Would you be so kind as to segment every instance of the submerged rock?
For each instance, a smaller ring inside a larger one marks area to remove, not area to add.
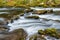
[[[27,34],[23,29],[17,29],[13,31],[8,33],[4,34],[1,35],[0,33],[0,40],[26,40]]]
[[[28,16],[24,18],[33,19],[39,19],[41,17],[37,16]]]

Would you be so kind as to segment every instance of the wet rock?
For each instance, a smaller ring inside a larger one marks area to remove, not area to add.
[[[10,22],[13,23],[14,21],[12,18]]]
[[[32,13],[35,14],[40,14],[38,15],[42,14],[46,14],[48,12],[44,10],[36,10]]]
[[[11,26],[4,25],[0,25],[0,33],[5,33],[9,31],[9,27]]]
[[[33,19],[39,19],[41,17],[37,16],[28,16],[24,18]]]
[[[15,15],[10,19],[13,20],[18,20],[19,19],[19,15]]]
[[[23,13],[21,14],[20,15],[20,16],[24,16],[24,13]]]
[[[20,19],[19,18],[19,16],[17,16],[13,19],[16,20]]]
[[[54,14],[56,15],[60,15],[60,11],[55,11]]]
[[[0,25],[4,25],[8,24],[8,20],[4,18],[0,18]]]
[[[38,30],[38,34],[45,35],[45,34],[43,30]]]
[[[1,35],[0,33],[0,40],[26,40],[27,34],[23,29],[17,29],[13,31],[8,33],[4,34]]]
[[[51,10],[48,10],[47,13],[50,14],[48,13],[53,13],[53,12],[52,8]]]
[[[55,28],[47,28],[49,29],[42,30],[38,30],[38,33],[34,34],[32,36],[31,35],[29,40],[56,40],[54,39],[59,40],[60,38],[60,29],[56,30]],[[58,32],[57,33],[57,31],[58,31]]]
[[[19,16],[15,16],[8,21],[11,23],[15,22],[14,21],[14,20],[18,20],[19,18]]]
[[[60,33],[60,29],[57,29],[57,32]]]
[[[49,21],[51,19],[41,18],[45,21]]]
[[[55,20],[53,21],[60,22],[60,20]]]
[[[49,36],[59,39],[60,39],[60,35],[59,34],[60,32],[58,31],[54,28],[47,28],[49,29],[42,30],[38,30],[38,34],[43,35],[44,35],[47,36],[45,35]]]
[[[26,14],[27,13],[32,12],[34,11],[31,9],[25,9]]]
[[[4,18],[0,18],[0,34],[3,33],[5,33],[9,31],[9,26],[6,24],[8,24],[8,20]]]
[[[46,40],[43,35],[39,35],[38,34],[34,35],[32,37],[31,36],[29,40]]]

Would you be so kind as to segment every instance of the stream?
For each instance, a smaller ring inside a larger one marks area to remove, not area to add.
[[[14,22],[13,23],[9,23],[8,26],[12,26],[10,27],[10,31],[17,29],[22,28],[28,33],[28,36],[30,36],[36,33],[37,33],[38,30],[43,29],[43,30],[47,28],[53,28],[60,29],[60,22],[54,21],[56,20],[60,20],[60,15],[54,15],[54,12],[53,14],[49,14],[39,15],[30,13],[29,15],[26,14],[24,14],[24,16],[20,16],[18,20],[14,20]],[[40,17],[40,19],[26,19],[25,16],[29,16],[30,15],[31,17],[31,15],[35,15]],[[51,39],[46,39],[49,40],[53,40],[53,39],[49,38]],[[26,39],[29,40],[29,38]],[[57,40],[55,38],[54,40]]]
[[[60,16],[58,15],[50,14],[47,14],[43,15],[36,15],[38,16],[42,19],[26,19],[25,16],[21,16],[18,20],[14,20],[14,22],[12,23],[7,24],[10,26],[11,26],[10,29],[10,31],[17,29],[22,28],[28,33],[28,36],[32,35],[36,33],[38,33],[36,32],[40,29],[44,29],[43,30],[47,28],[53,28],[60,29],[60,22],[54,21],[52,20],[60,20]],[[27,40],[29,40],[28,38]],[[44,20],[44,18],[45,18],[45,19]],[[45,20],[46,19],[48,20]]]

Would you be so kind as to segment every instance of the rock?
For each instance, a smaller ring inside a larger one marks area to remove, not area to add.
[[[53,40],[52,38],[56,38],[54,40],[56,39],[59,40],[60,38],[60,30],[59,32],[60,29],[56,30],[55,28],[47,28],[49,29],[42,30],[38,30],[38,33],[34,34],[32,36],[31,35],[29,40],[46,40],[47,35],[51,40]],[[57,33],[57,31],[58,31],[58,32]]]
[[[27,13],[32,12],[34,11],[31,9],[25,9],[26,14]]]
[[[4,34],[1,35],[0,33],[0,40],[26,40],[27,34],[23,29],[17,29],[13,31],[8,33]]]
[[[60,11],[54,11],[55,16],[56,15],[60,15]]]
[[[49,21],[51,19],[41,18],[45,21]]]
[[[20,15],[20,16],[24,16],[24,13],[23,13],[21,14]]]
[[[14,15],[13,19],[12,17],[11,20],[11,21],[16,20],[20,19],[19,18],[19,15]]]
[[[55,20],[53,21],[60,22],[60,20]]]
[[[40,14],[38,15],[42,14],[46,14],[48,12],[44,10],[36,10],[32,13],[35,14]]]
[[[60,29],[57,29],[57,32],[60,33]]]
[[[42,30],[38,30],[38,34],[45,35],[45,32]]]
[[[53,13],[53,9],[49,10],[47,12],[49,15],[49,13]]]
[[[28,16],[24,18],[33,19],[39,19],[39,16]]]
[[[0,25],[0,34],[3,33],[5,33],[9,31],[9,26],[5,25]]]
[[[8,20],[4,18],[0,18],[0,34],[5,33],[9,31],[9,26],[6,24],[8,24]]]
[[[40,35],[44,35],[47,36],[45,35],[52,37],[59,39],[60,39],[60,32],[58,30],[60,29],[56,30],[55,28],[47,28],[49,29],[42,30],[38,30],[38,34]]]
[[[16,20],[20,19],[19,18],[19,16],[17,16],[13,19]]]
[[[14,21],[12,18],[10,22],[13,23]]]
[[[33,35],[32,38],[31,36],[29,40],[46,40],[44,37],[44,36],[36,34],[37,35]]]
[[[8,20],[4,18],[0,18],[0,25],[7,25],[8,24]]]

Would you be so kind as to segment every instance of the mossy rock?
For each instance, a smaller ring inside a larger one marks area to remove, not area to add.
[[[38,30],[38,34],[43,35],[45,35],[45,32],[42,30]]]
[[[44,30],[45,32],[45,33],[49,34],[56,33],[56,29],[52,28],[49,28]]]
[[[57,38],[58,39],[60,39],[60,32],[56,31],[58,30],[54,28],[47,28],[49,29],[42,30],[38,30],[38,34],[43,35],[45,35]]]
[[[49,35],[54,33],[55,35],[56,33],[56,29],[52,28],[48,28],[50,29],[45,29],[44,31],[42,30],[38,30],[38,34],[44,34],[42,35],[46,34]]]

